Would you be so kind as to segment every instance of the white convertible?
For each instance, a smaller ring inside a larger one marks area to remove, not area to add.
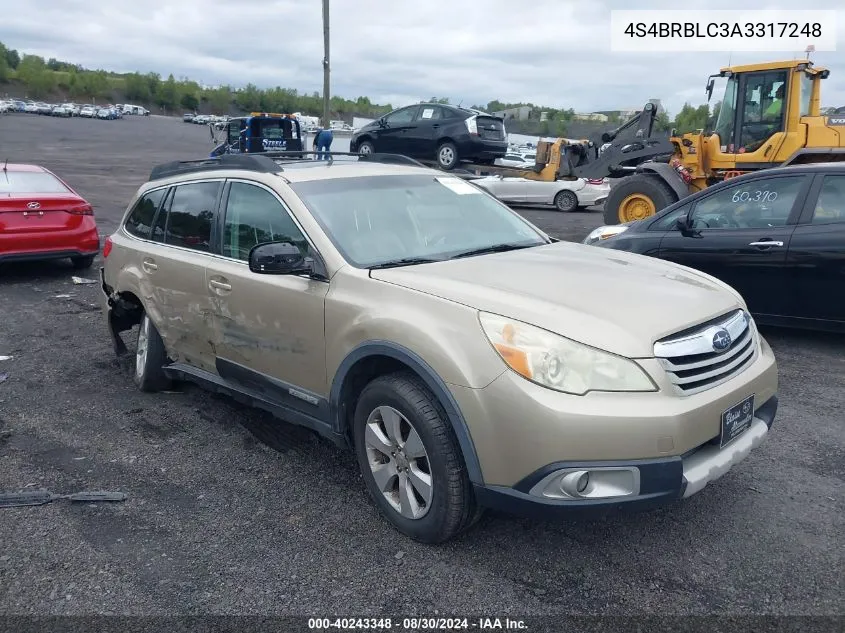
[[[601,205],[606,199],[611,189],[608,179],[589,179],[559,180],[551,182],[530,180],[525,178],[496,175],[475,179],[471,182],[480,186],[502,201],[510,204],[523,205],[552,205],[562,212],[572,212],[581,207]]]

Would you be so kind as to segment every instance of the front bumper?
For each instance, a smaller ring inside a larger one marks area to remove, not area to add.
[[[731,468],[745,459],[751,451],[762,443],[773,425],[778,405],[778,396],[773,396],[756,410],[751,428],[721,450],[717,444],[708,443],[684,455],[661,459],[590,462],[561,462],[550,464],[531,474],[513,487],[475,485],[476,500],[483,506],[513,514],[538,518],[561,516],[587,516],[592,518],[624,511],[642,511],[672,504],[695,494],[727,473]],[[606,498],[568,498],[554,486],[563,472],[615,472],[633,473],[632,481],[636,487],[629,495]],[[554,496],[543,495],[543,490],[550,490]]]

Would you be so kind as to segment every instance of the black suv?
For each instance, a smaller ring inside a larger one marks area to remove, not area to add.
[[[495,159],[505,156],[508,147],[507,138],[503,120],[477,110],[448,105],[423,103],[398,109],[364,126],[351,137],[350,151],[363,154],[378,153],[396,153],[422,160],[435,160],[442,169],[451,170],[463,159],[484,164],[493,164]]]

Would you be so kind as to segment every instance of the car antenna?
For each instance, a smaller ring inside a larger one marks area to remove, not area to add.
[[[8,160],[8,156],[5,160],[4,166],[3,167],[3,171],[6,172],[7,170]]]

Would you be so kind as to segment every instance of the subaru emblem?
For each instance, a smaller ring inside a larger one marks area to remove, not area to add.
[[[39,202],[35,201],[27,203],[27,207],[30,209],[37,209],[41,206]]]
[[[714,335],[712,341],[712,346],[715,352],[721,353],[727,350],[731,346],[732,340],[729,332],[725,329],[719,329]]]

